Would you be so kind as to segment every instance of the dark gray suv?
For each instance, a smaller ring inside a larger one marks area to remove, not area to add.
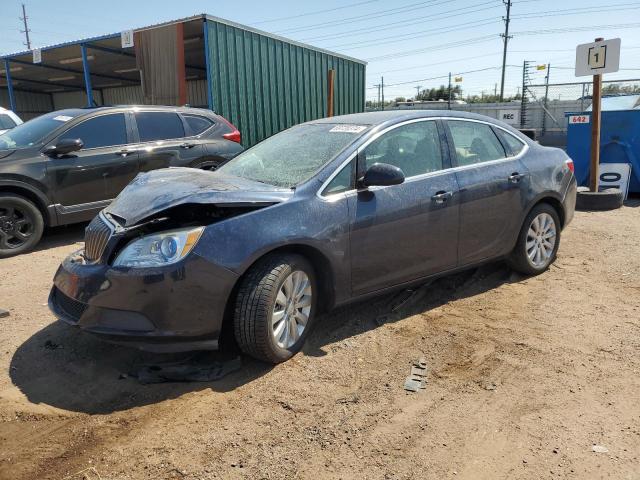
[[[65,259],[56,274],[49,307],[62,320],[112,341],[158,351],[217,348],[222,329],[229,329],[244,352],[268,362],[282,362],[300,350],[318,312],[503,257],[516,269],[527,274],[540,274],[555,260],[562,230],[573,217],[576,193],[573,163],[562,150],[540,146],[506,125],[483,116],[443,111],[392,112],[349,115],[303,123],[272,137],[237,156],[215,172],[170,168],[139,175],[88,227],[84,248]]]
[[[180,166],[213,169],[243,150],[240,144],[240,132],[222,117],[207,110],[190,108],[140,106],[136,107],[105,107],[86,109],[67,109],[46,114],[18,126],[0,135],[0,258],[25,252],[37,244],[45,226],[62,225],[90,220],[115,197],[138,173],[171,166]]]

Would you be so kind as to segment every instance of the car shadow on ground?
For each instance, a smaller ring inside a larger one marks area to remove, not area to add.
[[[87,222],[65,226],[50,227],[46,229],[40,242],[34,249],[33,251],[38,251],[47,250],[51,248],[61,247],[83,242],[85,230]]]
[[[159,355],[105,343],[90,335],[58,322],[54,322],[36,333],[18,348],[11,361],[10,374],[12,381],[31,403],[50,405],[69,411],[97,414],[111,413],[179,397],[185,393],[207,389],[219,392],[231,391],[262,376],[275,367],[244,357],[242,368],[217,381],[211,382],[167,383],[143,385],[129,375],[139,365],[185,360],[192,354]],[[411,289],[384,295],[322,315],[303,350],[306,356],[325,356],[331,345],[379,327],[386,323],[398,322],[413,315],[424,312],[456,299],[472,296],[524,278],[512,272],[502,263],[493,263]],[[233,358],[236,354],[232,346],[228,351],[206,353],[213,359]]]

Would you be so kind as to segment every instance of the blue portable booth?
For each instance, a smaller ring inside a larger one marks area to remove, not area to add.
[[[631,175],[629,183],[629,192],[640,193],[640,95],[631,96],[603,98],[601,118],[601,136],[600,163],[627,163],[631,165]],[[579,185],[587,186],[589,181],[591,144],[592,111],[566,113],[567,123],[567,153],[574,160],[576,178]]]

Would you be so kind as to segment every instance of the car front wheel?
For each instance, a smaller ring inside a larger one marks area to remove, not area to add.
[[[527,216],[523,225],[516,245],[508,260],[509,265],[515,270],[528,275],[538,275],[547,269],[551,263],[555,260],[560,241],[560,223],[557,211],[550,205],[543,203],[534,207]]]
[[[22,197],[11,194],[0,194],[0,258],[5,258],[31,250],[38,242],[42,235],[44,227],[43,217],[38,208],[30,201]]]
[[[316,277],[313,268],[305,258],[294,254],[274,254],[260,261],[249,270],[243,279],[237,295],[234,316],[234,333],[237,342],[243,352],[265,362],[278,363],[288,360],[301,349],[310,330],[314,319],[317,299]]]

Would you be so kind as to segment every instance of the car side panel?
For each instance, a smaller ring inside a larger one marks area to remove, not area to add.
[[[334,291],[334,297],[337,303],[350,298],[349,223],[348,205],[346,195],[341,198],[330,202],[315,198],[293,198],[289,201],[246,214],[215,223],[207,227],[194,250],[194,254],[201,256],[209,261],[241,275],[259,258],[276,248],[301,245],[312,248],[324,256],[330,266],[333,277],[330,282]]]

